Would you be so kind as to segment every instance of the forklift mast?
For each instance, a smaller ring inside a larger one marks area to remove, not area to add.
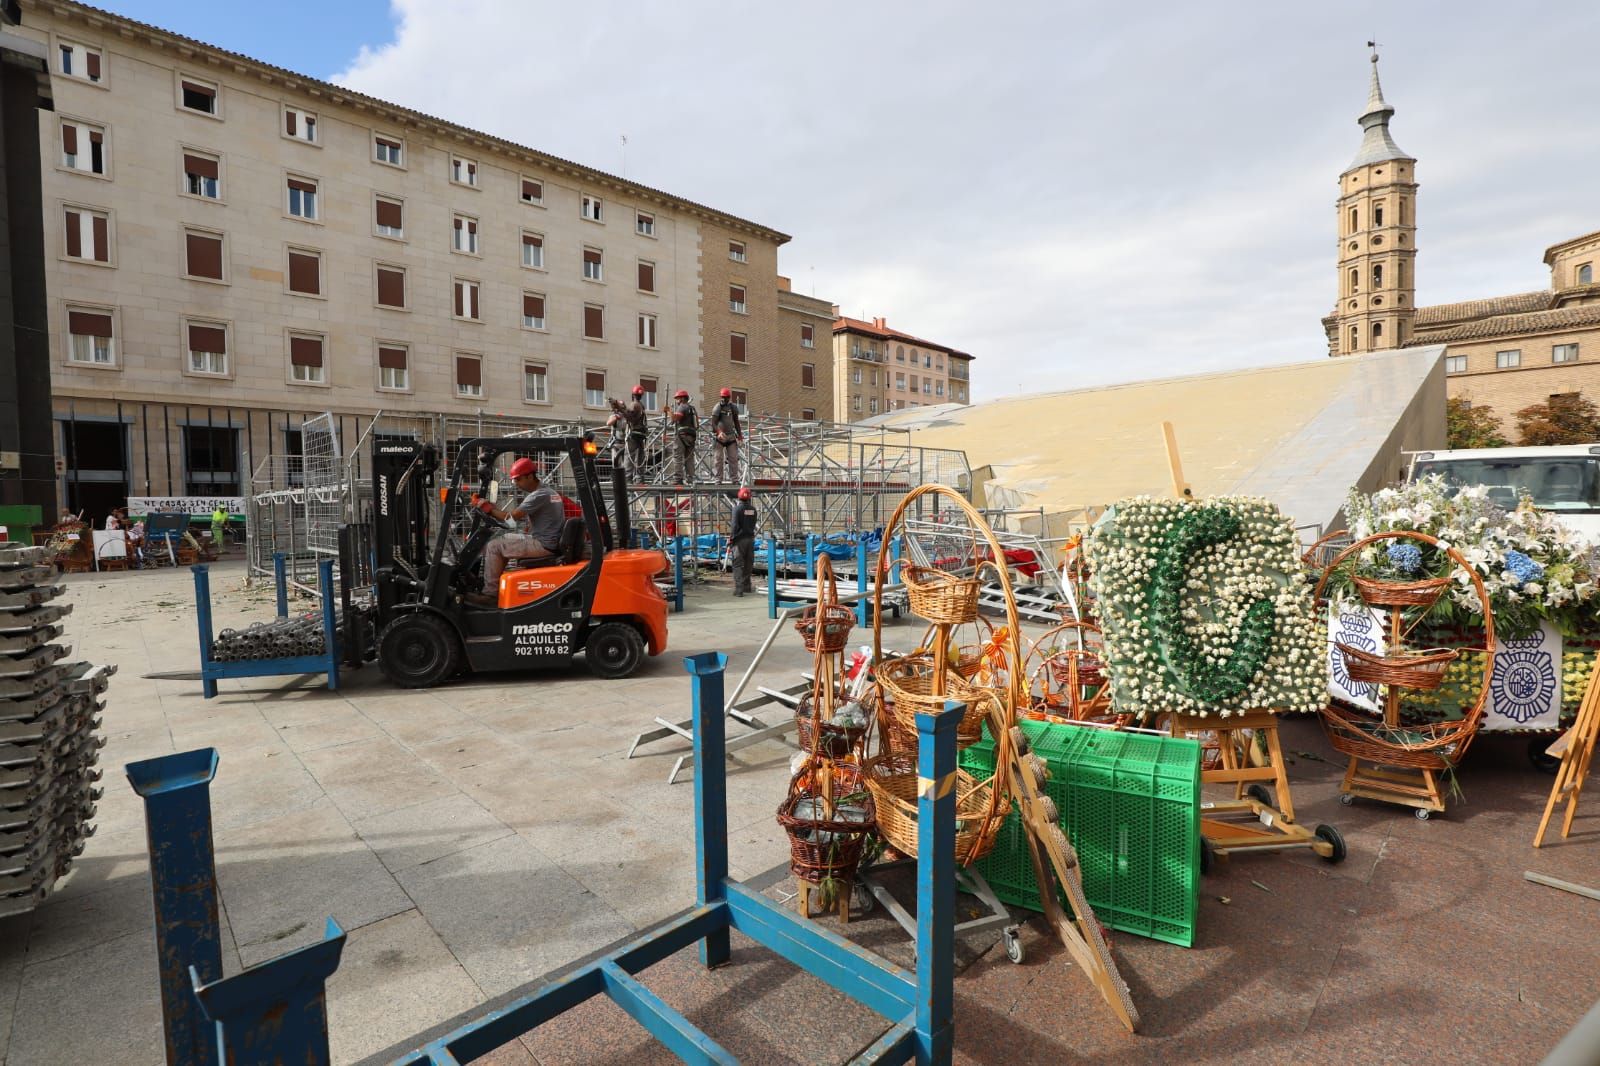
[[[439,462],[436,448],[409,437],[377,436],[373,442],[372,472],[373,502],[371,520],[375,570],[399,570],[415,580],[429,560],[430,538],[430,504],[434,490],[434,477]],[[394,587],[388,582],[378,582],[380,601]],[[379,604],[385,616],[393,602]]]

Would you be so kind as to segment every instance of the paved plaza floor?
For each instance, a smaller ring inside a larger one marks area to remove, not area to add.
[[[417,1034],[439,1030],[681,910],[693,900],[693,787],[665,779],[686,744],[668,739],[625,759],[635,733],[690,711],[682,655],[716,649],[730,655],[730,686],[770,629],[762,598],[735,600],[724,589],[698,589],[671,625],[671,650],[628,681],[596,682],[584,672],[468,679],[422,693],[391,688],[371,667],[349,675],[338,694],[294,678],[224,682],[218,699],[202,700],[198,682],[143,680],[142,674],[195,668],[197,657],[190,575],[172,571],[71,576],[69,634],[81,657],[120,666],[107,697],[99,827],[69,881],[33,914],[0,921],[0,1063],[21,1066],[66,1063],[159,1064],[163,1055],[142,808],[121,772],[127,761],[211,745],[222,757],[212,796],[227,973],[317,939],[327,914],[349,931],[342,964],[328,988],[334,1061],[384,1060]],[[1331,867],[1306,852],[1231,858],[1203,882],[1198,943],[1191,950],[1115,933],[1113,947],[1145,1020],[1140,1036],[1124,1036],[1080,974],[1035,921],[1024,928],[1027,962],[1011,966],[992,933],[961,939],[956,1016],[958,1060],[971,1063],[1203,1061],[1254,1062],[1535,1062],[1600,994],[1600,903],[1524,882],[1527,868],[1585,884],[1600,884],[1600,809],[1582,811],[1571,840],[1536,852],[1528,845],[1550,780],[1526,766],[1520,741],[1479,740],[1459,778],[1466,800],[1427,823],[1377,803],[1337,804],[1338,768],[1314,721],[1284,724],[1300,820],[1338,824],[1351,849],[1346,863]],[[839,1062],[872,1041],[886,1023],[736,936],[734,964],[707,975],[686,951],[646,971],[643,979],[748,1062]],[[766,741],[729,761],[729,829],[733,872],[782,897],[786,843],[772,816],[786,788],[790,746]],[[540,1064],[667,1061],[615,1007],[596,1002],[481,1061]],[[243,568],[226,562],[213,570],[218,628],[272,615],[269,593],[243,589]],[[910,945],[880,910],[851,922],[852,937],[907,962]],[[757,683],[788,685],[808,663],[797,637],[781,635]],[[903,622],[894,637],[914,644],[921,630]]]

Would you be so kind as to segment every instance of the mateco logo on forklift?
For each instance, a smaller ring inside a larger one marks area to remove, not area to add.
[[[512,626],[512,635],[514,639],[514,653],[518,655],[566,654],[574,626],[571,622],[542,622],[529,624],[517,624]]]

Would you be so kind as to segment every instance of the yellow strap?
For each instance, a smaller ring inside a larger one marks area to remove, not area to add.
[[[956,773],[952,772],[937,780],[918,776],[918,799],[931,796],[935,800],[948,796],[954,788],[956,780]]]

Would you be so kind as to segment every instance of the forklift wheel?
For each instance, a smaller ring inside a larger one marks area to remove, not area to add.
[[[416,613],[403,615],[390,624],[381,635],[378,650],[378,661],[383,674],[395,684],[409,688],[431,687],[454,675],[460,666],[460,646],[457,636],[445,622],[430,614]]]
[[[605,622],[591,630],[585,643],[585,657],[589,668],[594,675],[603,679],[618,679],[627,677],[634,673],[644,657],[644,641],[636,629],[624,622]]]

